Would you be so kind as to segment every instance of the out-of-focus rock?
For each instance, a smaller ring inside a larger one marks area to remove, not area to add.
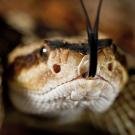
[[[42,23],[48,26],[47,29],[58,30],[63,30],[69,33],[75,34],[80,32],[81,30],[85,28],[84,15],[79,0],[74,0],[70,1],[64,0],[57,0],[59,1],[53,0],[25,0],[21,1],[17,0],[11,0],[10,2],[5,0],[1,0],[0,5],[0,13],[3,14],[11,11],[18,12],[24,12],[28,14],[36,19],[40,20]],[[135,23],[135,2],[132,0],[104,0],[103,2],[101,14],[100,19],[100,30],[104,33],[108,35],[113,38],[114,41],[122,48],[127,52],[133,55],[135,55]],[[96,11],[99,0],[85,0],[84,2],[88,11],[88,13],[91,19],[93,25],[93,23],[96,15]],[[40,27],[41,32],[43,27]]]
[[[103,0],[103,2],[100,17],[100,24],[99,22],[100,27],[100,31],[101,31],[109,36],[123,49],[127,52],[135,56],[135,2],[132,0]],[[92,25],[93,23],[96,15],[96,11],[99,0],[85,0],[85,4],[87,8],[89,15],[91,17]]]
[[[4,18],[0,16],[0,56],[4,58],[4,60],[7,53],[8,53],[13,49],[20,43],[22,38],[22,34],[20,33],[8,24],[7,23]]]

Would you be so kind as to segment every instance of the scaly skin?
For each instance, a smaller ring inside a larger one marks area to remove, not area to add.
[[[128,77],[126,70],[116,57],[116,53],[113,49],[113,44],[109,47],[100,49],[98,52],[98,64],[96,76],[93,78],[88,78],[84,75],[88,70],[88,54],[85,54],[68,49],[60,48],[53,48],[48,44],[49,40],[44,43],[41,42],[33,43],[29,45],[21,47],[16,48],[9,56],[9,71],[13,73],[10,74],[9,85],[10,91],[9,95],[12,102],[15,107],[21,111],[27,113],[44,115],[49,114],[53,115],[60,114],[66,112],[80,110],[87,108],[95,112],[103,112],[107,110],[112,104],[116,97],[127,81]],[[86,42],[86,40],[80,39],[64,39],[63,42],[67,42],[72,45],[72,43],[78,43],[78,44]],[[40,49],[44,46],[48,53],[40,54]]]

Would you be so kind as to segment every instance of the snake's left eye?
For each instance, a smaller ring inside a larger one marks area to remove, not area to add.
[[[40,56],[45,57],[43,56],[47,56],[48,51],[46,47],[42,46],[44,47],[41,47],[40,52]]]
[[[113,70],[113,63],[109,63],[108,66],[108,70],[111,71]]]

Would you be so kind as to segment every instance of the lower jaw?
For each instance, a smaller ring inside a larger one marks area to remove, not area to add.
[[[11,95],[11,99],[15,107],[23,112],[33,114],[38,114],[43,115],[49,113],[54,113],[59,112],[66,110],[72,110],[73,108],[77,108],[78,106],[79,105],[74,105],[72,104],[77,104],[77,102],[83,103],[82,99],[79,100],[81,101],[76,101],[72,99],[71,98],[67,99],[66,104],[70,107],[66,107],[66,106],[65,104],[65,108],[66,109],[60,109],[62,108],[58,106],[63,103],[64,104],[64,100],[62,99],[64,98],[60,99],[57,103],[54,99],[54,102],[51,102],[49,101],[45,103],[44,101],[42,105],[42,101],[40,101],[37,99],[36,98],[37,95],[32,94],[34,95],[32,98],[32,95],[27,95],[27,93],[24,95],[20,93],[18,94],[19,90],[17,93],[16,91],[14,92],[12,91]],[[93,77],[93,81],[100,80],[105,82],[108,83],[108,81],[104,80],[104,78],[102,77],[97,75],[94,79]],[[76,81],[80,78],[75,78],[77,79],[74,79],[74,81]],[[49,107],[51,108],[47,110],[47,107]],[[111,106],[109,105],[113,103],[109,103],[108,106]],[[85,80],[85,78],[81,78],[81,79]],[[113,100],[109,101],[112,102],[113,102]],[[39,99],[41,99],[40,96]],[[63,104],[63,108],[64,108],[64,106]],[[96,97],[95,100],[96,102]],[[110,85],[109,83],[108,85]],[[42,96],[44,96],[43,94]],[[35,95],[35,99],[34,97]],[[107,106],[106,108],[108,108]],[[114,97],[115,99],[115,96]],[[85,108],[85,105],[84,106]]]

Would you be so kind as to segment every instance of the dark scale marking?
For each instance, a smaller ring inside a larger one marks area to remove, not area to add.
[[[45,61],[47,59],[47,55],[46,57],[44,56],[43,58],[40,54],[40,50],[42,49],[36,49],[36,50],[29,54],[16,57],[14,61],[9,65],[8,70],[8,71],[11,77],[14,73],[19,73],[23,68],[28,69],[32,67],[33,65],[37,65],[41,62],[39,61]]]
[[[45,40],[45,43],[52,49],[56,49],[60,48],[72,50],[78,52],[85,54],[89,54],[88,48],[89,50],[88,43],[85,43],[83,42],[79,44],[80,43],[72,43],[64,42],[61,40]],[[99,40],[98,41],[98,49],[102,49],[103,48],[108,47],[112,44],[112,40],[110,39],[101,39]]]
[[[59,48],[72,50],[78,52],[85,54],[87,54],[87,50],[88,48],[86,43],[82,43],[78,44],[79,43],[73,43],[65,42],[62,40],[45,40],[45,43],[52,49],[59,49]]]
[[[11,70],[12,73],[10,74],[19,73],[23,68],[27,68],[26,69],[31,67],[33,65],[38,64],[38,59],[36,55],[30,54],[26,56],[20,56],[16,58],[15,58],[14,62],[9,65],[9,71],[10,69],[9,73]]]
[[[14,62],[9,65],[9,68],[12,73],[13,75],[13,73],[17,73],[23,69],[23,68],[27,68],[27,69],[34,65],[36,65],[41,61],[45,62],[47,59],[49,54],[49,50],[48,49],[46,53],[44,52],[43,51],[44,47],[46,50],[47,48],[46,49],[44,45],[43,47],[42,47],[38,49],[37,49],[30,54],[26,55],[19,56],[15,58]],[[76,51],[76,52],[84,54],[84,55],[89,54],[88,49],[89,49],[88,47],[88,43],[84,42],[79,44],[77,43],[72,43],[66,42],[62,40],[45,40],[46,45],[51,49],[53,50],[54,49],[60,49],[58,48],[73,50],[71,51]],[[112,43],[112,40],[110,39],[102,39],[98,41],[98,49],[101,49],[105,47],[109,47]]]

